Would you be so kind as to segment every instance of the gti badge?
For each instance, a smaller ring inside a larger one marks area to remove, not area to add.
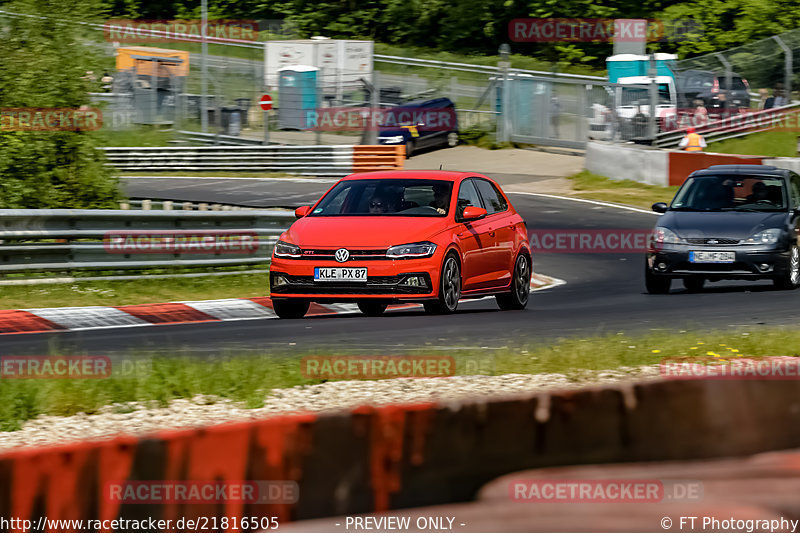
[[[348,250],[343,248],[339,249],[335,252],[335,260],[341,263],[348,261],[350,255]]]

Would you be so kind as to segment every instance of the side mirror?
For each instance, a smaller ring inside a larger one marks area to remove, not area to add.
[[[310,211],[311,210],[311,206],[300,206],[302,207],[298,207],[295,211],[295,215],[297,219],[302,218],[307,215]]]
[[[659,203],[654,203],[651,208],[654,212],[659,213],[666,213],[668,209],[668,205],[666,203],[662,202],[657,202]]]
[[[472,206],[468,206],[464,208],[461,218],[465,221],[471,221],[479,219],[487,215],[486,209],[478,207]]]

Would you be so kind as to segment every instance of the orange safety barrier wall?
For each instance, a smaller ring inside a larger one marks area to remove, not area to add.
[[[800,381],[796,380],[672,380],[548,394],[530,394],[458,406],[426,404],[359,409],[340,414],[282,416],[253,422],[157,433],[146,438],[122,437],[108,441],[23,450],[0,455],[0,516],[27,519],[100,519],[152,517],[156,520],[199,517],[279,517],[281,522],[471,500],[482,485],[504,474],[529,468],[615,462],[695,459],[741,455],[800,446]],[[300,495],[297,503],[265,504],[240,503],[135,505],[110,501],[105,485],[135,480],[202,481],[296,481]]]
[[[763,158],[755,156],[735,155],[696,152],[670,151],[668,154],[668,183],[670,186],[682,184],[691,172],[708,167],[712,165],[721,165],[725,164],[736,165],[750,164],[751,165],[761,165]]]
[[[403,170],[405,159],[405,145],[361,145],[353,147],[353,165],[352,169],[353,173],[387,170]]]

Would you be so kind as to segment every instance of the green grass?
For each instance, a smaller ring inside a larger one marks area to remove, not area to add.
[[[196,300],[266,296],[268,292],[268,272],[261,274],[249,274],[185,278],[151,279],[111,281],[82,281],[66,284],[22,285],[0,286],[0,309],[103,305],[110,306],[189,300]]]
[[[770,131],[768,132],[758,133],[739,138],[710,143],[707,149],[708,152],[713,152],[731,154],[754,155],[773,157],[798,157],[798,132],[788,131]]]
[[[645,208],[649,208],[653,203],[660,202],[670,203],[677,190],[677,186],[664,187],[646,184],[630,180],[616,180],[597,175],[587,171],[583,171],[568,178],[572,183],[572,187],[575,195],[585,198],[630,205]]]
[[[120,174],[120,177],[132,176],[167,177],[183,177],[189,175],[192,177],[245,177],[250,178],[255,177],[266,178],[303,177],[284,173],[268,172],[244,171],[238,172],[225,171],[213,172],[197,172],[193,171],[189,172],[182,172],[178,171],[170,172],[143,172],[128,172]]]
[[[210,403],[217,398],[231,399],[250,409],[260,407],[272,389],[319,383],[302,375],[300,363],[302,355],[286,355],[282,357],[250,356],[227,352],[207,359],[177,355],[167,358],[138,353],[129,356],[146,362],[144,372],[104,379],[13,379],[3,380],[0,389],[0,430],[11,431],[19,429],[22,423],[39,415],[69,416],[78,413],[93,413],[102,407],[116,404],[120,413],[128,402],[152,402],[162,406],[175,399],[204,395]],[[636,336],[627,336],[620,333],[581,339],[562,340],[550,345],[523,344],[489,352],[485,350],[450,350],[437,354],[431,349],[420,349],[418,354],[454,356],[459,373],[522,374],[558,373],[577,383],[592,379],[595,371],[616,369],[625,371],[635,367],[658,364],[664,359],[680,357],[729,358],[787,355],[800,357],[800,330],[771,328],[733,331],[682,331],[677,333],[659,332]],[[490,370],[482,372],[465,372],[468,361],[490,363],[479,368]],[[346,351],[337,348],[335,355],[347,355]],[[326,354],[324,350],[314,350],[314,355]]]
[[[172,146],[169,142],[175,138],[174,132],[144,127],[124,130],[101,129],[97,134],[103,146],[116,147],[159,147]]]

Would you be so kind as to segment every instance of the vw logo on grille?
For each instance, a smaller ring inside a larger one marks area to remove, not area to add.
[[[715,239],[710,239],[706,242],[709,244],[719,244],[719,241]]]
[[[343,248],[339,249],[335,252],[335,260],[342,263],[348,261],[350,255],[348,250]]]

